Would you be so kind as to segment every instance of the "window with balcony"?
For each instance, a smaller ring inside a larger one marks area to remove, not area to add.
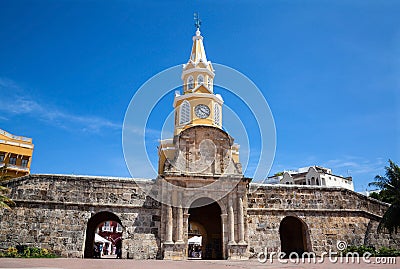
[[[25,168],[27,167],[28,163],[29,160],[27,159],[22,159],[21,166]]]
[[[116,232],[118,233],[122,233],[122,226],[118,223],[117,222]]]
[[[111,223],[110,221],[106,221],[103,226],[102,229],[103,232],[112,232],[112,228]]]
[[[14,165],[16,165],[16,157],[10,157],[9,162],[9,164]]]

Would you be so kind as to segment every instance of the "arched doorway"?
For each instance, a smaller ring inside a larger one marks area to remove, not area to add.
[[[221,209],[218,203],[208,198],[201,198],[192,203],[192,205],[189,210],[188,241],[194,243],[188,243],[188,258],[215,259],[222,259],[222,232],[221,213]],[[201,244],[194,241],[195,237],[201,237]],[[206,204],[205,206],[195,207],[202,204]]]
[[[95,243],[95,241],[103,241],[104,243],[103,247],[107,246],[103,253],[107,253],[114,254],[119,257],[121,257],[122,245],[122,226],[121,221],[118,216],[110,212],[104,211],[96,214],[92,216],[89,220],[87,224],[85,241],[84,258],[90,258],[101,257],[98,252],[99,250],[98,246],[99,242]],[[96,232],[99,232],[99,227],[102,234],[96,236]],[[110,236],[115,233],[118,236]]]
[[[309,251],[309,246],[308,229],[306,225],[303,221],[296,217],[291,216],[287,216],[281,221],[279,229],[281,244],[281,251],[285,253],[287,258],[290,254],[290,253],[294,252],[301,256],[304,252]]]

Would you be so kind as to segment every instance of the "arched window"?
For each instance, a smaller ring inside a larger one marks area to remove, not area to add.
[[[180,112],[179,123],[181,124],[185,124],[190,122],[190,103],[186,100],[181,104],[180,108]]]
[[[221,125],[220,107],[220,105],[216,103],[215,105],[214,103],[214,123],[218,125]]]
[[[187,83],[187,86],[189,90],[193,89],[194,87],[194,80],[192,76],[189,76]]]
[[[207,86],[210,90],[211,83],[211,80],[209,76],[207,79]]]
[[[197,78],[197,82],[199,86],[200,85],[204,84],[204,76],[203,75],[199,75]]]

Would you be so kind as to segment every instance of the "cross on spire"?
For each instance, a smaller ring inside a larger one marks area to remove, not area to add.
[[[200,14],[196,12],[195,14],[194,12],[194,16],[195,26],[198,31],[199,30],[201,25],[201,21],[199,15]]]

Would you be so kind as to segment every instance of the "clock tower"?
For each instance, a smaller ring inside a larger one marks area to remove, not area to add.
[[[213,83],[215,74],[212,64],[207,59],[200,30],[200,22],[196,14],[196,31],[189,60],[183,67],[181,78],[183,82],[182,91],[176,93],[173,102],[175,121],[173,138],[161,140],[158,149],[159,158],[157,184],[158,188],[156,192],[162,201],[160,235],[163,259],[172,260],[180,260],[194,257],[208,259],[248,259],[246,223],[247,186],[251,180],[243,176],[241,164],[239,160],[239,146],[229,134],[223,130],[222,113],[223,98],[218,94],[214,94]],[[201,242],[193,243],[194,238],[200,238]]]
[[[172,172],[168,168],[168,164],[172,164],[175,169],[175,173],[179,173],[183,171],[188,172],[198,171],[198,168],[183,167],[179,164],[182,150],[179,146],[179,138],[184,131],[191,133],[191,127],[211,128],[208,134],[215,132],[224,133],[231,141],[231,145],[229,145],[229,156],[236,165],[231,165],[229,170],[223,167],[212,169],[207,173],[216,174],[223,174],[230,170],[233,173],[241,174],[241,165],[239,161],[239,145],[233,142],[234,139],[223,131],[222,108],[224,102],[222,96],[214,93],[213,84],[215,75],[213,66],[211,62],[207,60],[203,42],[203,37],[200,32],[200,24],[196,24],[196,32],[192,39],[193,41],[191,53],[188,61],[183,67],[181,78],[183,82],[182,91],[176,91],[173,103],[174,111],[174,138],[162,140],[159,147],[159,157],[158,174],[162,175],[168,172]],[[196,165],[199,163],[193,162],[190,166]],[[184,159],[188,160],[187,155]],[[198,160],[200,158],[193,157]]]
[[[175,122],[174,135],[178,135],[182,131],[188,128],[199,125],[222,128],[222,108],[223,100],[221,95],[213,93],[214,70],[210,61],[208,61],[206,55],[203,43],[203,38],[198,27],[196,33],[193,37],[193,44],[190,57],[187,63],[183,65],[182,79],[183,81],[183,93],[176,92],[173,105],[175,112]]]

